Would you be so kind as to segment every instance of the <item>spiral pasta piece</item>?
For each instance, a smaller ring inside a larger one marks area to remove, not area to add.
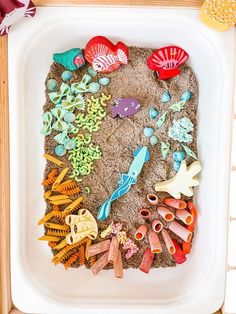
[[[96,260],[97,260],[96,255],[89,258],[89,267],[91,267],[95,264]]]
[[[80,254],[79,250],[77,253],[76,251],[73,255],[72,254],[69,258],[64,264],[65,269],[67,269],[73,265],[79,258]]]
[[[85,249],[84,245],[80,245],[82,246],[79,246],[78,250],[79,256],[79,266],[81,266],[85,264]]]
[[[68,231],[60,230],[49,229],[46,231],[46,235],[58,237],[65,237],[67,235]]]
[[[51,170],[45,179],[44,179],[42,184],[45,186],[47,186],[52,185],[55,181],[59,173],[59,170],[56,168],[55,168]]]
[[[60,193],[62,193],[66,195],[67,196],[72,196],[78,194],[81,190],[79,186],[76,187],[76,188],[65,190]]]

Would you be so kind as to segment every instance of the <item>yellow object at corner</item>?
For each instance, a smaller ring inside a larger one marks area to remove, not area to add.
[[[207,25],[219,31],[224,31],[228,30],[236,24],[236,0],[206,0],[203,4],[200,11],[200,17],[202,21],[203,22]]]

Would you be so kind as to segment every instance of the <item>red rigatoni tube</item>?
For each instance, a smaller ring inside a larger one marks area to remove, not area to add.
[[[163,225],[161,221],[156,219],[156,221],[155,219],[152,223],[152,227],[154,231],[158,233],[163,229]]]
[[[174,219],[174,215],[170,210],[165,207],[161,206],[157,207],[157,210],[161,217],[163,217],[166,221],[170,222],[168,221],[173,221]]]
[[[109,263],[115,263],[117,259],[118,256],[119,244],[118,240],[116,236],[113,236],[111,242],[109,251],[108,258]]]
[[[174,198],[165,198],[163,201],[164,204],[170,207],[177,209],[185,209],[187,207],[187,203],[185,201],[176,199]]]
[[[88,252],[88,257],[91,257],[109,250],[110,246],[110,241],[109,239],[92,245],[90,247],[89,245]]]
[[[177,264],[181,264],[185,262],[187,259],[180,247],[177,241],[173,239],[174,240],[172,240],[175,247],[175,254],[174,252],[173,256]]]
[[[176,217],[180,219],[182,221],[187,225],[190,225],[192,223],[193,219],[193,217],[187,210],[183,209],[177,209],[176,212]]]
[[[150,231],[148,235],[149,243],[150,243],[151,251],[152,253],[156,253],[158,254],[162,252],[162,247],[160,241],[156,232],[152,231]]]
[[[121,252],[122,251],[118,250],[118,256],[116,261],[113,266],[114,268],[114,273],[117,278],[122,278],[123,276],[123,268],[122,257]]]
[[[91,270],[95,276],[96,275],[108,264],[108,252],[105,253],[95,262],[91,268]]]
[[[192,216],[193,216],[193,220],[191,224],[187,226],[188,230],[192,232],[194,231],[197,218],[197,211],[193,203],[192,202],[188,202],[188,209],[189,209]],[[183,241],[182,245],[183,253],[186,255],[190,253],[191,249],[191,242],[192,241],[188,242]]]
[[[134,238],[138,241],[142,240],[144,237],[147,231],[147,227],[145,225],[141,225],[137,230],[135,233]]]
[[[170,237],[169,233],[164,229],[162,231],[162,236],[165,244],[167,248],[169,253],[172,255],[176,252],[174,244],[171,238]]]
[[[149,273],[153,260],[154,256],[154,254],[152,253],[150,248],[146,248],[144,252],[144,253],[140,266],[139,264],[139,268],[142,272],[146,273]]]
[[[178,236],[184,241],[187,242],[191,241],[192,236],[192,232],[187,229],[175,221],[172,221],[169,226],[169,229]]]

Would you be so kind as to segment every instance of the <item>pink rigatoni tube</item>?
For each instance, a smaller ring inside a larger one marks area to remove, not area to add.
[[[165,244],[167,248],[169,253],[172,254],[176,253],[175,252],[175,247],[173,242],[169,235],[169,234],[164,228],[162,231],[162,236]]]
[[[167,221],[169,222],[170,221],[174,220],[174,215],[170,210],[165,207],[161,206],[157,207],[157,210],[160,215]]]
[[[156,219],[156,221],[155,219],[152,223],[152,227],[154,231],[158,233],[163,229],[163,225],[161,221]]]
[[[134,238],[138,241],[142,240],[144,237],[147,231],[147,227],[145,225],[141,225],[137,230],[135,233]]]
[[[141,262],[139,266],[139,268],[142,272],[147,273],[149,273],[149,271],[151,267],[153,261],[154,255],[151,251],[151,249],[150,248],[146,248],[146,251],[145,249],[144,254]]]
[[[156,232],[152,231],[150,231],[148,237],[151,249],[152,254],[153,253],[157,253],[158,254],[162,252],[162,247],[160,241]]]
[[[190,225],[193,221],[193,217],[187,210],[183,209],[177,209],[176,212],[176,217],[180,219],[182,221],[187,225]]]
[[[148,194],[147,196],[147,200],[148,200],[150,204],[155,205],[159,204],[158,203],[158,199],[157,195],[153,194]]]
[[[169,229],[183,240],[183,241],[188,242],[191,240],[192,236],[192,232],[187,229],[175,221],[172,221],[169,226]]]
[[[141,217],[145,219],[149,219],[151,216],[151,211],[150,210],[145,208],[141,208],[140,210],[139,208],[139,213]]]

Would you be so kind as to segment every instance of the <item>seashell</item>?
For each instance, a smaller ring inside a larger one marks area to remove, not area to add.
[[[158,116],[159,112],[154,108],[150,108],[149,111],[149,117],[152,119],[154,119]]]
[[[150,127],[145,127],[143,133],[144,131],[144,136],[147,137],[151,137],[153,135],[154,131],[154,129]]]
[[[58,87],[57,81],[54,79],[49,79],[47,82],[47,89],[52,92],[55,92],[57,89],[57,85]]]
[[[181,96],[181,100],[184,101],[189,101],[191,99],[192,95],[192,93],[191,92],[187,90],[187,91],[184,92]]]
[[[171,97],[170,93],[168,91],[164,91],[161,98],[161,102],[165,103],[170,101]]]
[[[64,145],[65,149],[70,150],[74,148],[75,148],[76,144],[75,140],[74,139],[70,139],[64,143],[66,144]]]
[[[148,194],[147,196],[147,200],[148,200],[150,204],[155,205],[159,204],[158,203],[158,199],[157,195],[153,194]]]
[[[110,82],[110,78],[106,77],[102,77],[104,78],[100,78],[98,82],[99,82],[100,85],[105,86],[109,84]]]
[[[149,219],[151,216],[152,215],[150,210],[145,208],[141,208],[140,210],[139,208],[139,213],[141,217],[145,219]]]
[[[70,112],[69,112],[65,114],[64,117],[64,121],[68,123],[71,123],[75,121],[76,117],[74,113]]]
[[[180,167],[181,163],[180,161],[179,161],[174,161],[173,166],[174,169],[177,173]]]
[[[187,207],[187,203],[184,201],[180,199],[170,198],[165,198],[163,201],[164,204],[170,207],[172,207],[176,209],[185,209]]]
[[[154,146],[158,143],[158,138],[154,135],[153,134],[150,138],[150,143],[153,147]]]
[[[69,81],[72,77],[72,72],[68,70],[66,71],[64,71],[61,76],[62,80],[65,81]]]
[[[181,48],[176,46],[168,46],[156,50],[154,51],[147,61],[148,67],[152,70],[157,71],[158,77],[161,80],[172,78],[180,74],[180,71],[179,66],[188,60],[188,53]]]
[[[179,161],[180,162],[184,160],[186,156],[186,155],[184,151],[175,151],[173,154],[173,158],[175,161]]]
[[[97,72],[90,66],[91,67],[88,67],[87,71],[90,76],[93,77],[97,76]]]
[[[83,208],[79,210],[78,215],[70,215],[66,216],[65,221],[66,224],[70,226],[70,228],[71,232],[66,236],[66,242],[69,244],[77,243],[86,237],[88,237],[93,240],[97,239],[98,232],[98,228],[97,223],[95,219],[91,213],[86,209]]]
[[[94,83],[90,83],[89,86],[89,92],[93,93],[94,94],[98,92],[100,88],[100,84],[98,83],[92,82]]]
[[[54,150],[55,154],[60,157],[65,155],[67,151],[66,150],[63,145],[57,145]]]
[[[68,70],[72,71],[77,69],[83,66],[85,63],[84,57],[82,51],[78,48],[73,48],[69,50],[62,53],[59,53],[53,54],[53,58],[54,62],[58,63],[62,65]]]

